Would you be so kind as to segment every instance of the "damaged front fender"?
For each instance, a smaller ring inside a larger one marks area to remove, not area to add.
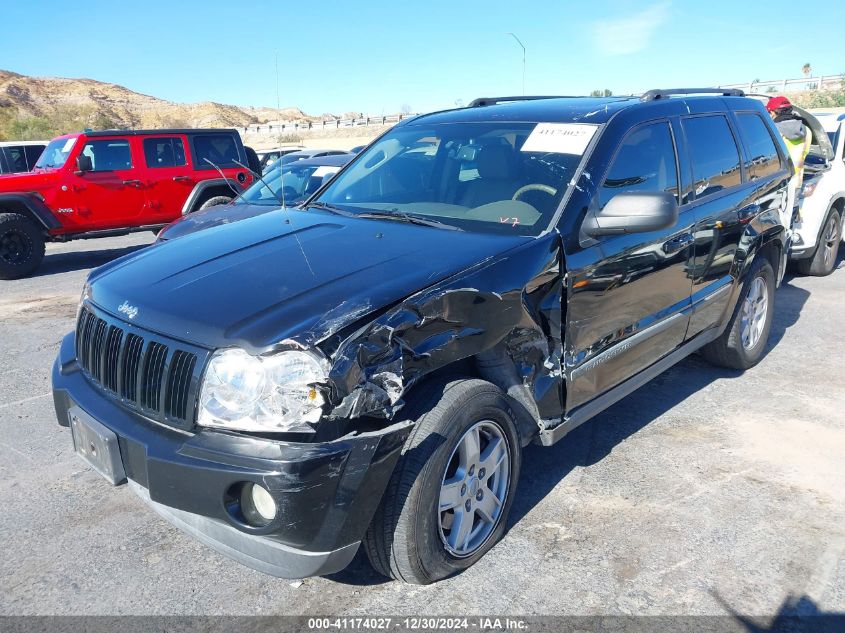
[[[533,413],[541,419],[560,418],[563,408],[561,319],[562,315],[562,253],[559,233],[553,232],[412,295],[350,334],[329,352],[331,367],[329,376],[331,409],[327,413],[328,419],[370,417],[390,419],[400,410],[412,386],[430,374],[494,348],[503,349],[516,368],[518,377],[536,405]]]

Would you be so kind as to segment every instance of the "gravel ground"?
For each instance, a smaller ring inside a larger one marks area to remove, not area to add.
[[[429,587],[409,587],[377,577],[360,554],[351,567],[336,576],[291,583],[241,567],[189,538],[154,515],[126,487],[112,488],[73,454],[69,430],[56,424],[50,393],[50,369],[62,335],[71,330],[81,284],[90,268],[151,242],[147,235],[50,246],[39,277],[0,284],[0,529],[4,553],[0,561],[0,613],[7,614],[715,614],[733,612],[761,615],[789,612],[845,612],[845,383],[843,379],[845,263],[828,279],[789,277],[779,292],[769,352],[760,365],[743,375],[710,367],[697,356],[683,362],[551,448],[529,447],[508,534],[479,564],[460,576]]]

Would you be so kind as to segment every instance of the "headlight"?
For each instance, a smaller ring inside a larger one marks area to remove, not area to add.
[[[264,357],[253,356],[240,349],[228,349],[214,353],[207,366],[200,395],[198,425],[248,431],[293,432],[313,432],[312,425],[320,420],[325,399],[315,386],[326,381],[326,362],[314,355],[300,351],[287,351]]]
[[[89,298],[91,293],[91,288],[87,281],[86,281],[83,287],[79,301],[77,307],[76,313],[76,317],[75,321],[78,322],[85,300]]]

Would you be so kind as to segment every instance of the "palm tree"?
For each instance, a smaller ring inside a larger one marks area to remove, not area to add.
[[[802,73],[807,77],[811,76],[812,70],[811,64],[809,63],[805,63],[802,68]]]

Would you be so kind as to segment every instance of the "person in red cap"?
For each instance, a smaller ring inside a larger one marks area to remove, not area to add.
[[[783,96],[776,96],[769,99],[766,105],[767,110],[773,119],[795,168],[795,172],[789,184],[788,204],[786,208],[790,210],[791,216],[786,223],[786,227],[791,227],[792,218],[798,217],[798,210],[794,209],[800,205],[797,194],[802,189],[805,159],[809,153],[812,141],[812,133],[799,116],[794,112],[793,107],[789,99]]]

